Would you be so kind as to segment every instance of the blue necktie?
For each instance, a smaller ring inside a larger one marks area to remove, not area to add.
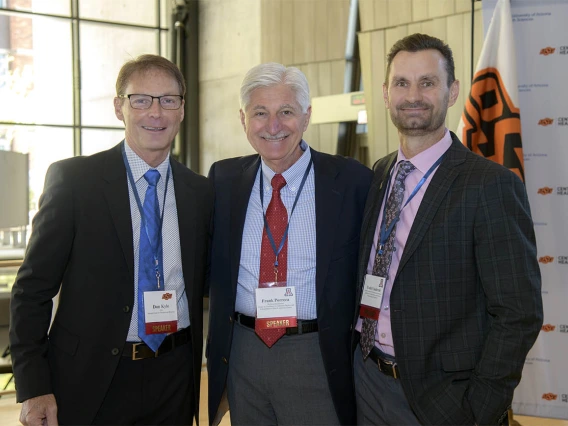
[[[160,290],[164,290],[164,278],[162,258],[163,256],[163,250],[160,237],[161,230],[160,223],[160,213],[157,194],[157,183],[160,178],[160,173],[154,169],[149,169],[144,176],[148,184],[143,206],[143,217],[141,221],[141,226],[139,252],[138,289],[138,335],[155,353],[166,336],[167,333],[146,335],[145,330],[144,301],[143,295],[145,291],[153,291],[158,290],[158,279],[156,275],[156,268],[155,249],[158,253],[158,272],[160,276]]]

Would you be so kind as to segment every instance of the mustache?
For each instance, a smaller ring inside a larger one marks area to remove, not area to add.
[[[423,108],[430,109],[432,105],[423,102],[417,101],[418,102],[409,103],[411,102],[406,102],[398,106],[397,109],[402,109]]]

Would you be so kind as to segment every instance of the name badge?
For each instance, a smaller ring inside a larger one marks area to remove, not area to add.
[[[144,301],[145,327],[145,333],[148,335],[153,334],[172,333],[177,331],[177,320],[178,320],[176,290],[169,290],[167,291],[147,291],[143,293]]]
[[[289,287],[256,288],[256,295],[257,321],[261,329],[297,327],[297,312],[296,295],[295,286]]]
[[[378,320],[383,297],[386,280],[384,277],[375,276],[367,273],[365,276],[360,308],[360,316],[374,320]]]

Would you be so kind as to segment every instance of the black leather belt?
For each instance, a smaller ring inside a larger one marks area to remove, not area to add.
[[[188,343],[191,339],[190,327],[188,327],[171,334],[166,337],[156,352],[155,352],[143,342],[126,342],[121,356],[134,360],[138,360],[148,358],[154,358],[164,354],[178,347]]]
[[[304,334],[318,331],[317,319],[313,320],[297,320],[297,327],[290,327],[286,328],[285,334],[288,335]],[[236,312],[235,315],[235,321],[249,328],[254,329],[255,327],[255,318]]]
[[[369,358],[377,364],[379,371],[388,376],[398,379],[400,378],[400,375],[397,363],[394,361],[389,360],[382,357],[378,348],[374,346],[369,355]]]

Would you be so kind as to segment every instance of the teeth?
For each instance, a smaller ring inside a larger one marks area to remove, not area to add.
[[[151,130],[162,130],[166,128],[162,127],[151,127],[143,126],[144,129]]]

